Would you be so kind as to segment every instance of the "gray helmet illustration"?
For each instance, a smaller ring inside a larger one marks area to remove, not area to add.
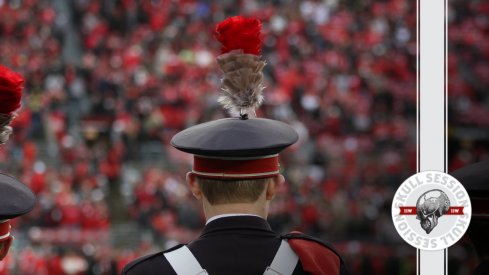
[[[420,224],[427,234],[428,234],[437,226],[438,222],[438,218],[447,213],[449,209],[450,205],[450,201],[447,195],[442,191],[438,189],[434,189],[428,191],[424,193],[419,197],[417,201],[416,206],[417,219],[420,220]]]

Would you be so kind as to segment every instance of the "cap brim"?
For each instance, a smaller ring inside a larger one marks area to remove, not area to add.
[[[189,128],[180,132],[173,137],[171,143],[174,147],[182,151],[196,155],[220,157],[255,157],[271,155],[278,153],[298,140],[298,135],[294,129],[287,124],[279,121],[267,119],[257,118],[243,120],[238,118],[229,118],[227,119],[221,119],[197,125]]]
[[[6,174],[0,173],[0,220],[11,219],[16,217],[27,213],[32,210],[36,202],[36,198],[33,192],[24,184],[15,178]]]

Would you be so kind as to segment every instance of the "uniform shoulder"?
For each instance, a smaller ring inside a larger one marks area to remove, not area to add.
[[[295,240],[302,240],[319,244],[323,247],[329,250],[335,254],[342,261],[343,261],[340,255],[332,245],[325,242],[319,239],[305,234],[301,232],[295,231],[294,231],[287,234],[281,236],[282,239],[290,240],[294,239]]]
[[[316,238],[304,234],[300,232],[291,232],[291,233],[281,236],[282,239],[286,239],[292,249],[298,256],[305,272],[310,272],[307,274],[327,274],[344,275],[348,273],[342,258],[336,250],[330,245]],[[323,273],[319,272],[323,270]]]
[[[163,254],[177,249],[183,246],[183,244],[179,244],[167,250],[147,255],[134,260],[129,263],[123,268],[122,275],[145,274],[147,274],[146,270],[150,268],[158,270],[164,268],[165,262],[164,260],[159,258],[159,257],[163,258]],[[161,265],[161,267],[154,265]]]

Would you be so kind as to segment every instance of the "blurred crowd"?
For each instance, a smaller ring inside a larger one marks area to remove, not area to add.
[[[16,246],[10,258],[0,264],[0,274],[117,274],[127,262],[139,256],[190,240],[199,234],[204,222],[200,207],[185,186],[184,177],[192,158],[171,148],[169,141],[175,133],[191,125],[228,116],[216,103],[221,75],[215,61],[220,47],[213,38],[213,26],[226,17],[239,14],[257,17],[263,21],[266,99],[257,116],[286,121],[300,133],[299,142],[280,156],[287,183],[273,203],[269,222],[278,233],[299,230],[335,244],[346,259],[353,274],[415,274],[415,250],[404,244],[393,228],[390,215],[391,199],[399,184],[416,170],[416,2],[399,0],[367,1],[295,1],[289,0],[253,1],[73,0],[0,0],[0,63],[22,73],[27,79],[23,106],[13,124],[14,134],[8,144],[0,149],[0,168],[17,176],[32,188],[38,197],[38,205],[29,215],[16,221]],[[481,1],[451,0],[449,4],[449,51],[450,169],[488,157],[489,99],[485,92],[489,79],[488,4]],[[450,264],[462,274],[475,264],[473,254],[463,242]]]

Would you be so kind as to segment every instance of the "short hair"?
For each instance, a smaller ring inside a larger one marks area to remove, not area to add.
[[[249,203],[256,202],[265,189],[266,185],[272,178],[253,179],[233,180],[224,180],[204,178],[197,176],[197,181],[204,196],[209,202],[212,205],[235,203]]]

